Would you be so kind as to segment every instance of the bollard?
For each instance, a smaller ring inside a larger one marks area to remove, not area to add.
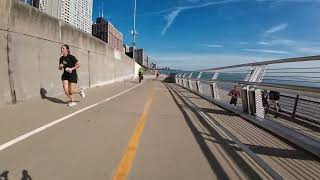
[[[241,90],[241,95],[242,103],[242,107],[244,112],[248,112],[248,102],[247,91],[247,87],[243,87]]]
[[[249,94],[248,92],[249,96],[249,100],[250,112],[253,116],[256,112],[256,108],[255,93],[255,89],[249,89]]]
[[[211,88],[210,87],[211,91],[211,94],[212,98],[215,98],[214,91],[214,86],[211,82],[210,86]]]
[[[200,92],[199,89],[198,81],[196,81],[196,86],[197,92]]]
[[[293,108],[292,118],[294,118],[296,113],[298,103],[299,99],[299,95],[297,95],[295,99],[294,110]]]

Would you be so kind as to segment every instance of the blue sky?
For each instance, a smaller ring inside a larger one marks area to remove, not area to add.
[[[186,70],[194,70],[250,62],[283,58],[314,55],[320,55],[320,0],[160,0],[156,1],[148,0],[137,0],[137,30],[139,34],[137,41],[137,46],[144,49],[153,59],[159,66],[168,66],[172,68]],[[104,16],[108,19],[123,33],[125,43],[131,44],[131,39],[130,32],[132,28],[132,18],[133,0],[94,0],[94,8],[93,21],[95,21],[99,11],[99,7],[104,1]]]

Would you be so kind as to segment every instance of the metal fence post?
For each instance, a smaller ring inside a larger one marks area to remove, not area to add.
[[[299,97],[299,95],[297,95],[295,101],[294,107],[292,115],[293,119],[294,118],[296,113],[298,103]]]
[[[196,86],[197,92],[200,92],[199,89],[198,81],[196,81]]]
[[[212,98],[215,98],[214,87],[213,83],[210,83],[210,88],[211,86],[210,90],[211,88],[211,94]]]

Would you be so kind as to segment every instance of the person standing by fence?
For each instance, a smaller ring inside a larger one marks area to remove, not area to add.
[[[269,99],[271,100],[273,107],[274,105],[274,110],[276,111],[275,114],[274,118],[275,117],[276,119],[278,115],[281,110],[279,103],[280,97],[280,93],[276,91],[270,91],[269,94]]]
[[[237,86],[233,86],[235,87],[231,90],[230,91],[228,95],[231,96],[230,104],[234,104],[232,105],[236,106],[238,97],[240,97],[240,92],[237,88]]]

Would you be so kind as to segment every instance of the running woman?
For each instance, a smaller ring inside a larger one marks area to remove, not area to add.
[[[62,45],[61,48],[61,53],[62,55],[59,61],[59,70],[64,70],[64,71],[61,78],[63,85],[64,91],[67,96],[70,100],[68,104],[68,106],[75,106],[76,104],[74,97],[74,94],[79,94],[84,99],[85,95],[84,91],[77,88],[77,84],[78,78],[76,70],[80,67],[80,63],[79,62],[75,57],[70,54],[70,49],[68,45]]]

